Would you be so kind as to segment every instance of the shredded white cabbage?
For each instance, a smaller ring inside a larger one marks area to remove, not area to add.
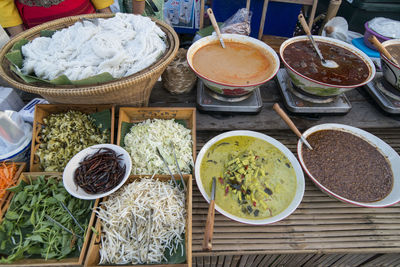
[[[165,158],[172,173],[178,173],[173,152],[170,145],[170,141],[174,144],[177,160],[182,173],[190,173],[193,165],[191,130],[176,122],[173,119],[169,120],[156,119],[145,121],[132,126],[129,133],[124,137],[124,144],[125,148],[131,156],[132,160],[132,174],[146,174],[150,175],[154,173],[163,174],[169,174],[168,170],[165,166],[161,158],[157,155],[156,148],[158,147],[163,157]]]
[[[165,33],[149,18],[137,15],[118,13],[113,18],[104,19],[83,20],[82,22],[77,22],[71,26],[54,33],[52,37],[38,37],[21,48],[24,58],[22,72],[27,75],[33,73],[38,77],[50,80],[64,74],[71,80],[81,80],[107,71],[115,78],[125,77],[135,73],[153,64],[166,49],[166,45],[163,40]]]
[[[102,228],[100,255],[100,264],[120,264],[159,263],[165,259],[164,254],[166,247],[173,253],[185,240],[181,237],[185,231],[186,216],[185,203],[185,194],[177,188],[168,183],[152,179],[143,178],[124,187],[116,193],[112,194],[108,200],[102,203],[102,207],[96,211],[101,220]],[[152,208],[153,213],[150,224],[148,214]],[[147,232],[150,228],[150,240]]]

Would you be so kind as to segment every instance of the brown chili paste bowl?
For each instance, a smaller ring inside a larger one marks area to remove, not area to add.
[[[332,191],[318,179],[318,177],[313,176],[303,158],[303,151],[307,149],[299,139],[297,146],[297,152],[300,164],[307,175],[322,191],[335,198],[343,202],[363,207],[377,208],[390,206],[400,202],[400,157],[396,151],[386,143],[377,137],[361,129],[346,125],[340,124],[329,123],[327,124],[321,124],[310,128],[306,131],[303,134],[305,138],[316,132],[323,130],[334,130],[349,133],[367,142],[378,150],[383,157],[385,157],[392,171],[393,177],[393,184],[390,193],[380,200],[372,202],[362,202],[351,200],[342,196],[339,194]],[[334,158],[336,155],[329,155]]]

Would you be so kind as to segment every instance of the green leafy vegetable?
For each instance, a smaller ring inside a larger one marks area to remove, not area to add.
[[[65,189],[62,182],[55,177],[51,177],[39,176],[29,184],[23,181],[17,186],[11,189],[15,194],[0,226],[0,254],[9,255],[0,259],[0,263],[11,263],[19,259],[26,257],[41,257],[47,260],[52,258],[59,259],[69,256],[74,256],[78,255],[83,244],[83,239],[75,237],[78,235],[85,236],[65,209],[61,206],[60,201],[66,204],[76,218],[86,231],[92,210],[93,202],[79,199],[72,197]],[[77,234],[71,234],[66,231],[52,222],[46,219],[46,215],[50,216],[72,232]]]

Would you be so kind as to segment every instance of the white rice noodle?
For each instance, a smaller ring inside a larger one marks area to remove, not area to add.
[[[125,77],[142,70],[153,64],[166,49],[166,45],[164,41],[165,33],[149,18],[137,15],[118,13],[113,18],[92,20],[94,21],[85,20],[54,33],[52,37],[38,37],[21,48],[24,58],[22,71],[25,75],[34,73],[37,77],[50,80],[64,74],[71,80],[81,80],[107,71],[115,78]]]
[[[100,264],[120,264],[159,263],[165,260],[164,253],[167,247],[173,253],[183,241],[182,234],[185,233],[186,214],[185,205],[185,195],[177,188],[168,183],[152,179],[143,178],[139,181],[135,181],[127,185],[117,192],[110,196],[108,200],[102,203],[103,208],[99,208],[96,212],[101,220],[102,228],[100,255]],[[148,240],[149,219],[148,215],[151,209],[153,210],[150,239]]]

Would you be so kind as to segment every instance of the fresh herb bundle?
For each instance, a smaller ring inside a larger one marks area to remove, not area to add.
[[[35,180],[31,179],[29,184],[22,180],[18,186],[8,189],[15,194],[5,215],[0,225],[0,253],[8,256],[0,258],[0,263],[10,263],[25,257],[40,257],[46,259],[59,259],[69,256],[78,256],[84,241],[84,237],[92,211],[93,201],[88,201],[75,198],[70,195],[64,188],[62,181],[53,176],[38,176]],[[85,232],[83,232],[64,208],[63,209],[62,202],[70,210],[81,226],[84,228]],[[56,223],[57,222],[70,231],[70,233]]]

